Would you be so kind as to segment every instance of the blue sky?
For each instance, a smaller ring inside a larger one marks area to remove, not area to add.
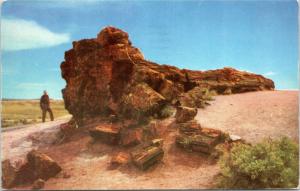
[[[199,70],[215,69],[227,66],[264,75],[274,80],[277,89],[298,89],[298,23],[297,18],[298,10],[296,1],[288,0],[260,1],[227,1],[223,0],[215,1],[124,1],[63,0],[34,1],[28,0],[8,0],[2,7],[1,29],[2,69],[2,98],[39,98],[43,90],[47,89],[51,98],[61,98],[61,90],[65,85],[65,81],[61,78],[59,65],[64,59],[64,52],[71,48],[72,42],[85,38],[95,38],[100,30],[107,25],[112,25],[128,32],[133,45],[141,49],[146,59],[163,64],[175,65],[180,68]]]

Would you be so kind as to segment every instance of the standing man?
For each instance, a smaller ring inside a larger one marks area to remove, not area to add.
[[[50,100],[46,90],[45,90],[43,95],[41,96],[40,101],[40,106],[42,110],[42,121],[45,122],[46,114],[47,110],[48,111],[50,115],[51,121],[55,120],[54,119],[52,111],[50,107]]]

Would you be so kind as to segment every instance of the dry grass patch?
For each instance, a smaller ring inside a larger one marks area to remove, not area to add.
[[[2,106],[1,125],[1,127],[7,127],[19,125],[38,123],[42,121],[42,112],[39,105],[39,100],[20,100],[16,101],[12,100],[14,101],[3,101],[1,102]],[[53,112],[55,118],[61,117],[70,114],[65,109],[63,100],[52,100],[51,103],[51,108]],[[46,121],[49,120],[49,114],[47,113]]]

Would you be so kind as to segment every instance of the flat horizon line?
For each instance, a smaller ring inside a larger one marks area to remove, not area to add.
[[[30,101],[31,100],[40,100],[40,98],[3,98],[0,100],[5,101],[15,101],[26,100]],[[62,101],[64,100],[61,98],[50,98],[50,100],[59,101],[61,100]]]

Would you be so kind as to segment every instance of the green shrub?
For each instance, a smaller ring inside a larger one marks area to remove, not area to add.
[[[165,119],[163,118],[167,118],[171,116],[172,116],[175,111],[175,110],[172,106],[168,105],[167,105],[160,110],[158,118]]]
[[[218,187],[223,188],[247,189],[270,188],[294,188],[298,186],[299,168],[299,156],[298,145],[288,138],[284,137],[279,140],[266,140],[261,143],[252,146],[244,144],[238,144],[234,146],[229,153],[225,154],[220,158],[219,163],[221,167],[221,175],[218,182]]]

